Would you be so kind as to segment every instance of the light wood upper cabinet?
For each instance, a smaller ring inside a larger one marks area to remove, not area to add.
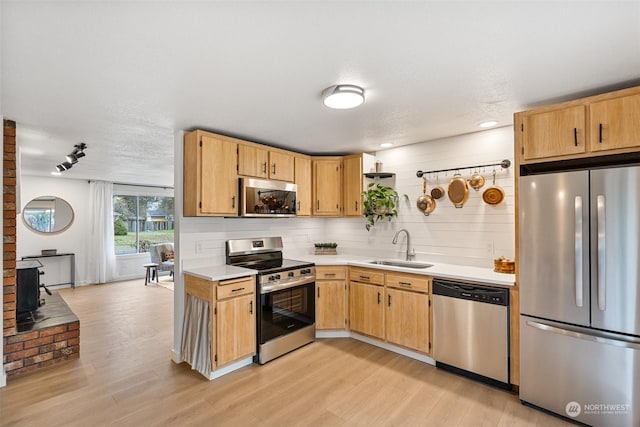
[[[338,157],[315,157],[312,161],[312,179],[313,197],[312,214],[315,216],[341,216],[342,190],[342,158]]]
[[[521,164],[536,163],[592,157],[614,154],[624,154],[640,151],[640,140],[637,136],[640,131],[640,86],[636,87],[575,100],[516,113],[514,117],[515,147]]]
[[[265,179],[268,178],[269,154],[268,150],[259,147],[255,145],[238,144],[238,173],[239,175],[256,177]]]
[[[311,159],[306,157],[300,157],[296,156],[294,160],[295,177],[294,181],[297,187],[297,208],[296,212],[298,216],[311,216],[312,194],[312,176]]]
[[[238,149],[238,174],[244,176],[250,176],[265,179],[272,179],[290,182],[294,182],[294,156],[292,153],[264,148],[256,144],[248,144],[239,144]]]
[[[428,294],[406,291],[397,289],[387,288],[385,301],[386,307],[385,319],[386,335],[386,340],[391,343],[425,353],[429,353],[429,298]]]
[[[295,169],[294,164],[294,156],[291,154],[278,151],[269,151],[269,159],[270,163],[269,172],[269,178],[282,181],[294,182],[294,173]]]
[[[238,216],[238,184],[236,167],[237,161],[237,144],[202,131],[194,131],[184,135],[184,199],[183,208],[185,216]]]
[[[363,216],[362,207],[363,175],[363,170],[362,155],[358,153],[357,155],[345,156],[343,160],[344,173],[343,174],[344,202],[344,216]]]
[[[640,146],[640,93],[637,94],[595,102],[589,104],[590,130],[590,147],[592,151],[610,150]]]
[[[523,117],[523,156],[525,160],[537,159],[550,157],[572,155],[586,152],[585,106],[580,105],[551,111],[528,114]]]

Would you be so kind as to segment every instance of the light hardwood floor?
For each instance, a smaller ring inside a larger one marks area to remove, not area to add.
[[[176,365],[171,360],[173,310],[172,291],[156,285],[143,286],[143,281],[130,281],[110,284],[65,289],[60,292],[81,321],[81,358],[29,375],[8,379],[7,387],[0,389],[0,426],[160,426],[491,426],[559,426],[568,424],[561,420],[521,405],[517,396],[437,369],[431,366],[352,339],[326,339],[320,340],[262,366],[252,365],[210,382],[184,364]]]

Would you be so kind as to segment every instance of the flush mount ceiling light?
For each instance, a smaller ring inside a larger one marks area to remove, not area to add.
[[[383,148],[389,148],[393,146],[393,144],[391,143],[384,143],[380,144],[380,147]]]
[[[487,128],[492,127],[496,125],[497,125],[497,121],[493,121],[493,120],[491,121],[486,121],[479,124],[479,127],[483,128]]]
[[[360,105],[364,102],[364,89],[355,85],[335,85],[325,89],[322,93],[323,102],[325,106],[335,109],[347,109],[354,108]]]

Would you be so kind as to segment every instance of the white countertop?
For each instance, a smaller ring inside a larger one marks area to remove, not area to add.
[[[213,266],[183,270],[185,274],[189,274],[210,281],[215,281],[231,279],[240,277],[244,277],[257,274],[259,272],[255,270],[227,265],[220,265],[216,266]]]
[[[354,255],[320,255],[298,254],[287,258],[313,263],[318,266],[341,265],[357,266],[384,270],[426,275],[434,277],[467,281],[511,287],[515,285],[515,274],[496,273],[490,268],[475,267],[433,262],[426,261],[425,263],[433,264],[432,267],[421,269],[375,264],[370,264],[373,258]],[[185,270],[184,273],[212,281],[231,279],[257,274],[258,271],[245,268],[226,265],[219,265]]]
[[[434,265],[432,267],[421,269],[373,264],[369,263],[375,258],[352,255],[308,255],[303,254],[293,256],[288,258],[314,263],[318,266],[329,265],[348,265],[372,268],[409,273],[426,275],[434,277],[469,281],[511,287],[515,285],[515,274],[495,273],[492,268],[475,267],[442,263],[426,261],[417,261]]]

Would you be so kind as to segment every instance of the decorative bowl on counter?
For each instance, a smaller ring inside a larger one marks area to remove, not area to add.
[[[511,274],[515,273],[515,261],[501,256],[494,260],[494,271],[498,273],[506,273]]]

